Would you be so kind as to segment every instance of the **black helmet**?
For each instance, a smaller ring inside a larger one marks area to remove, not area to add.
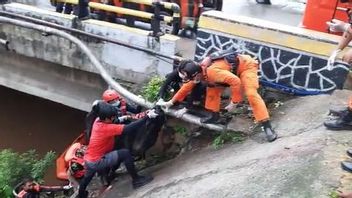
[[[201,67],[198,64],[191,60],[184,60],[186,61],[181,61],[180,65],[178,69],[178,71],[186,76],[186,78],[182,80],[191,80],[198,74],[202,71]]]
[[[100,120],[105,120],[107,118],[112,118],[112,117],[117,115],[118,112],[116,108],[112,105],[102,101],[98,103],[100,104],[99,105],[98,116]]]

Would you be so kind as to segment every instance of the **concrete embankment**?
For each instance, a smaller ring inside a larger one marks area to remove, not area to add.
[[[106,198],[120,197],[202,197],[206,198],[221,197],[241,198],[246,197],[326,197],[337,188],[341,190],[352,190],[350,174],[342,171],[339,164],[341,160],[348,159],[344,151],[351,146],[352,137],[350,131],[335,132],[326,130],[322,123],[325,119],[330,105],[343,104],[352,91],[337,91],[332,96],[328,95],[312,96],[292,99],[273,111],[273,121],[280,138],[272,143],[263,142],[263,134],[259,133],[251,137],[241,144],[228,145],[218,151],[210,147],[186,154],[158,166],[148,172],[156,176],[153,182],[138,190],[132,190],[129,177],[119,178]]]

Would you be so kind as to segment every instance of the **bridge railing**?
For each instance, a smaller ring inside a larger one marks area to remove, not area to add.
[[[167,24],[172,26],[170,33],[174,34],[178,34],[180,27],[180,8],[177,4],[173,3],[156,1],[150,0],[123,0],[123,2],[130,3],[136,3],[145,5],[152,6],[154,13],[144,11],[136,10],[129,8],[119,7],[114,5],[102,4],[104,3],[90,2],[88,3],[88,7],[92,10],[96,10],[113,13],[121,16],[121,15],[125,16],[128,21],[130,16],[135,17],[146,20],[151,21],[151,27],[154,36],[160,35],[160,32],[165,33],[165,30],[162,32],[160,25],[161,21]],[[54,6],[57,2],[79,6],[80,4],[79,0],[55,0]],[[166,16],[164,12],[161,12],[161,9],[168,10],[172,11],[172,16]],[[77,13],[79,16],[81,14]],[[134,22],[131,23],[134,24]]]

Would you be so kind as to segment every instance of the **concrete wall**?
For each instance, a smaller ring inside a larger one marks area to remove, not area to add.
[[[276,84],[286,86],[294,90],[298,90],[304,94],[309,94],[319,92],[328,92],[338,88],[342,88],[348,72],[348,64],[338,61],[332,71],[327,70],[327,59],[335,48],[339,39],[338,36],[312,31],[295,27],[287,26],[247,17],[230,15],[225,14],[221,12],[211,11],[203,14],[200,20],[197,38],[197,46],[195,59],[199,60],[208,54],[214,51],[231,47],[236,48],[240,53],[249,54],[257,58],[260,62],[261,79],[274,85]]]
[[[86,111],[90,110],[92,102],[101,96],[102,92],[107,86],[85,55],[74,44],[63,38],[51,35],[47,36],[37,31],[8,24],[0,24],[0,38],[10,41],[10,52],[0,50],[0,85],[12,88],[30,94],[64,104],[71,107]],[[148,31],[141,30],[95,20],[79,21],[75,16],[61,14],[18,3],[0,5],[2,10],[44,20],[72,28],[78,28],[84,31],[106,37],[115,39],[122,42],[159,52],[171,56],[181,51],[189,56],[190,49],[185,51],[185,43],[178,37],[169,35],[161,36],[159,41],[149,35]],[[163,61],[149,54],[136,50],[82,36],[78,36],[92,51],[111,75],[121,83],[134,92],[142,87],[149,78],[154,75],[164,75],[173,69],[171,61]]]
[[[178,52],[178,46],[182,45],[181,38],[170,35],[165,35],[160,37],[160,41],[157,41],[154,37],[150,36],[148,31],[123,26],[100,21],[93,20],[79,21],[74,15],[66,15],[40,9],[26,5],[13,3],[11,4],[5,4],[3,9],[10,12],[33,17],[56,23],[68,27],[79,27],[79,29],[105,37],[115,39],[127,43],[156,51],[166,55],[173,55]],[[64,39],[53,36],[43,36],[40,32],[10,25],[1,25],[0,35],[10,41],[10,47],[19,54],[40,59],[70,67],[90,72],[97,72],[88,60],[75,45]],[[140,51],[131,49],[114,44],[95,40],[88,38],[80,37],[94,53],[110,73],[114,77],[126,81],[137,83],[144,83],[151,75],[164,75],[172,70],[172,64]]]

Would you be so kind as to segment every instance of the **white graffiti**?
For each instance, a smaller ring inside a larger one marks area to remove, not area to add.
[[[230,35],[207,31],[200,29],[197,36],[197,46],[195,58],[196,60],[200,60],[209,54],[215,51],[231,48],[235,48],[238,52],[256,57],[260,62],[260,72],[261,78],[267,81],[301,90],[327,92],[331,91],[337,88],[341,88],[348,72],[348,66],[341,62],[335,63],[335,68],[331,71],[327,70],[327,59],[314,55],[278,46],[271,46],[257,42],[243,39]]]

